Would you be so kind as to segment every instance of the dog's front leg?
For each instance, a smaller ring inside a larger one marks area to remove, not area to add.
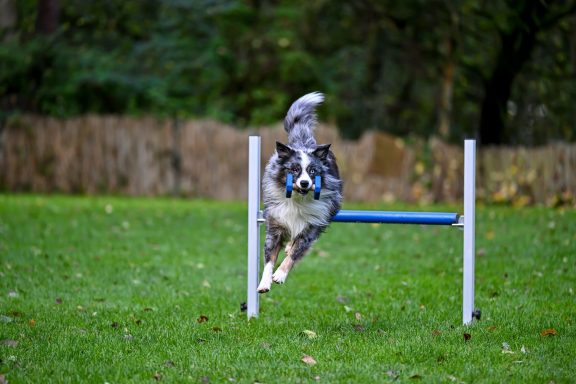
[[[275,283],[282,284],[285,282],[288,274],[296,262],[303,258],[312,245],[318,238],[322,232],[322,227],[314,226],[310,225],[286,246],[286,256],[281,264],[274,273],[272,278]]]
[[[266,231],[265,247],[264,252],[265,263],[260,283],[257,289],[258,293],[265,293],[269,291],[271,287],[273,274],[273,269],[282,246],[283,238],[283,231],[281,227],[275,224],[273,220],[269,219],[266,223],[267,230]]]

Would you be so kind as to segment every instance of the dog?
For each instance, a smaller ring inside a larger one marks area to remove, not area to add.
[[[272,282],[283,284],[295,263],[303,258],[312,245],[327,228],[335,214],[340,210],[342,198],[342,184],[335,156],[330,149],[330,144],[317,145],[313,133],[318,121],[315,112],[316,106],[324,102],[324,94],[315,92],[302,96],[291,105],[284,120],[284,128],[288,135],[288,144],[276,143],[276,150],[269,160],[264,172],[262,184],[266,230],[264,253],[265,263],[261,280],[257,289],[260,294],[270,291]],[[319,200],[313,199],[313,182],[316,176],[320,176],[322,188]],[[286,180],[289,173],[293,174],[294,192],[291,198],[286,198]],[[280,250],[285,244],[285,258],[277,269],[273,272]]]

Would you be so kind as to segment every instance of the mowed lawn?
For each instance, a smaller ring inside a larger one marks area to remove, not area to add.
[[[0,382],[85,382],[300,383],[465,382],[568,383],[576,380],[576,212],[572,209],[477,207],[476,306],[482,310],[482,319],[467,327],[461,325],[461,231],[454,228],[393,225],[334,224],[282,286],[274,285],[271,292],[261,297],[261,317],[248,321],[240,308],[246,297],[246,204],[194,200],[0,195]],[[357,206],[353,208],[400,210],[458,210],[458,207]]]

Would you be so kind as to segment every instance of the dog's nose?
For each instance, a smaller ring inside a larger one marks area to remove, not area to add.
[[[300,184],[302,188],[308,188],[309,186],[309,182],[305,180],[300,181]]]

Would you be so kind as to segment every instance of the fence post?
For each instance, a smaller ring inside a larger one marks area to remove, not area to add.
[[[178,197],[180,196],[181,192],[182,157],[181,154],[181,122],[179,118],[175,117],[172,120],[172,139],[173,139],[171,155],[171,164],[174,178],[173,183],[172,195]]]

